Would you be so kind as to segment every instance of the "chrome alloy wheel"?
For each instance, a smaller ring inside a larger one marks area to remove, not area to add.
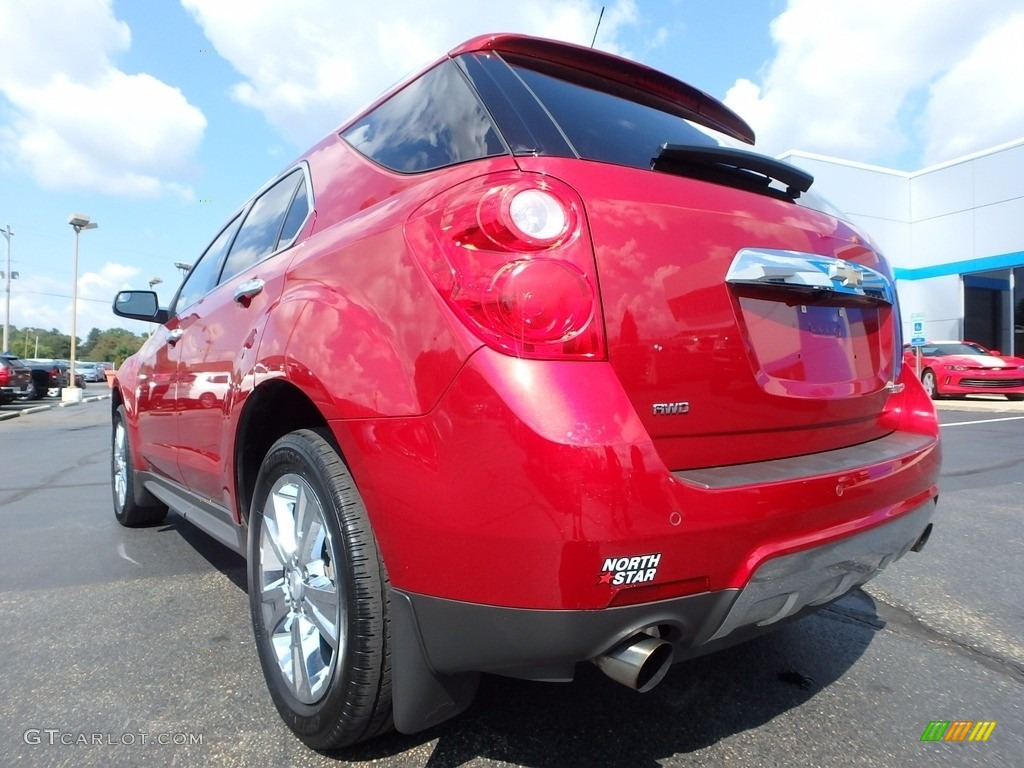
[[[291,694],[303,704],[313,704],[325,695],[330,685],[338,655],[344,652],[344,638],[341,630],[345,617],[343,596],[337,579],[336,552],[326,523],[323,505],[310,485],[297,474],[285,474],[277,480],[266,499],[260,535],[258,573],[263,620],[278,667]]]
[[[123,422],[118,420],[114,429],[113,448],[113,485],[118,510],[124,510],[127,497],[128,466],[126,432]]]

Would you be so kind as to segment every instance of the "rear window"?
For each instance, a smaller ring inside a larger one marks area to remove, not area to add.
[[[657,158],[662,143],[700,146],[740,146],[723,136],[718,137],[684,119],[603,91],[596,90],[543,73],[514,62],[510,62],[513,69],[548,111],[581,158],[649,169],[653,158]]]
[[[403,173],[417,173],[465,162],[508,153],[489,115],[460,71],[451,61],[445,61],[406,87],[342,132],[342,137],[358,151],[384,167]]]

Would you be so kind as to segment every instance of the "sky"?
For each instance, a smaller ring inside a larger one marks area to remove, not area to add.
[[[163,304],[169,301],[182,277],[174,262],[193,262],[232,213],[294,158],[385,90],[470,37],[490,32],[519,32],[590,45],[636,60],[696,86],[727,103],[756,129],[759,151],[774,155],[793,149],[903,170],[915,170],[1024,137],[1024,4],[1019,0],[587,0],[521,0],[504,4],[471,0],[287,0],[0,0],[0,229],[11,229],[10,324],[71,331],[74,233],[67,223],[70,214],[87,214],[99,227],[80,234],[77,333],[82,339],[91,328],[126,327],[141,333],[149,326],[115,317],[109,307],[115,291],[155,283]],[[0,238],[0,270],[4,270],[7,242]]]

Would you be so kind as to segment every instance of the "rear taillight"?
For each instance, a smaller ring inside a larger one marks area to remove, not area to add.
[[[534,174],[505,173],[479,178],[448,190],[424,205],[409,220],[406,231],[410,245],[445,302],[488,345],[515,356],[551,359],[601,359],[606,354],[593,251],[579,196],[561,181]]]
[[[9,382],[10,378],[10,374],[6,366],[0,365],[0,385],[5,385]]]

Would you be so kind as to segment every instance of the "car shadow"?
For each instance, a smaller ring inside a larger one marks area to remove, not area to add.
[[[481,758],[534,768],[611,765],[656,766],[671,756],[699,751],[737,734],[759,727],[788,711],[801,706],[841,678],[855,664],[885,625],[872,598],[858,588],[833,604],[764,636],[710,655],[676,664],[659,686],[647,694],[638,694],[610,680],[591,664],[578,664],[576,680],[570,684],[540,683],[484,674],[477,698],[465,713],[432,729],[412,735],[392,733],[341,751],[323,752],[323,756],[344,763],[384,760],[434,744],[425,768],[453,768]],[[246,560],[172,512],[160,530],[174,531],[243,593],[247,592]]]
[[[572,684],[538,683],[484,675],[477,701],[462,716],[422,733],[410,736],[394,734],[342,751],[325,754],[336,759],[353,762],[386,759],[436,740],[427,768],[450,768],[481,758],[537,768],[610,765],[655,766],[674,755],[696,752],[729,737],[760,726],[809,700],[842,677],[867,649],[876,633],[886,625],[878,616],[873,599],[858,589],[837,602],[773,633],[711,655],[677,664],[657,688],[641,695],[609,680],[592,665],[579,664],[577,678]]]
[[[159,528],[159,532],[175,532],[213,567],[225,575],[231,583],[247,594],[247,574],[245,558],[219,542],[172,510]]]

